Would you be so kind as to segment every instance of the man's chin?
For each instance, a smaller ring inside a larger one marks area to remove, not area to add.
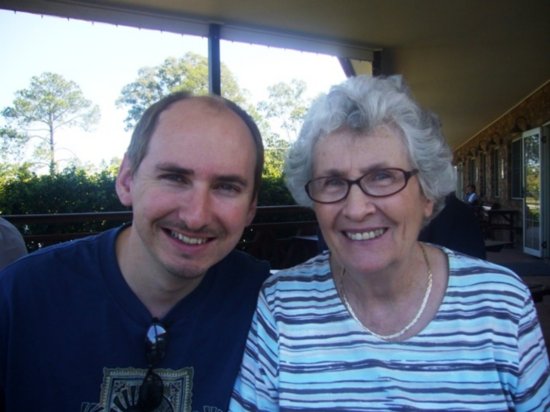
[[[168,265],[167,270],[172,276],[178,279],[186,280],[190,280],[200,278],[207,272],[209,266],[205,265]]]

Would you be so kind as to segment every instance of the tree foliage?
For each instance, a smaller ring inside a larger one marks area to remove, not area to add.
[[[82,96],[77,85],[49,72],[39,77],[33,77],[30,89],[19,91],[12,107],[6,108],[2,114],[13,123],[0,130],[0,144],[3,148],[0,166],[0,212],[5,214],[94,212],[124,210],[115,193],[114,182],[119,163],[118,159],[102,165],[98,171],[89,167],[85,169],[78,163],[59,172],[52,170],[52,174],[40,176],[33,173],[30,163],[13,162],[27,142],[37,134],[38,124],[47,131],[50,124],[41,120],[48,113],[52,113],[55,128],[78,125],[85,128],[89,126],[91,117],[79,116],[82,111],[68,117],[69,109],[63,110],[64,104],[75,104],[91,114],[94,110]],[[282,170],[285,156],[291,141],[297,134],[309,103],[305,96],[306,86],[303,81],[293,80],[289,83],[278,83],[268,87],[269,98],[255,106],[246,101],[246,92],[239,89],[236,79],[227,68],[222,67],[222,78],[224,95],[244,107],[255,119],[259,125],[264,139],[266,161],[259,198],[259,205],[282,205],[295,203],[284,184]],[[127,127],[133,125],[146,107],[172,91],[185,89],[197,94],[208,93],[206,58],[189,52],[182,59],[168,58],[158,67],[140,69],[137,79],[123,88],[117,104],[128,107]],[[56,92],[55,84],[63,89]],[[67,90],[73,90],[74,94],[67,95]]]
[[[12,127],[2,127],[0,130],[0,161],[4,163],[17,163],[22,161],[23,155],[24,147],[28,141],[28,137],[25,135],[20,133]]]
[[[258,108],[259,114],[265,118],[270,125],[271,131],[270,139],[282,138],[291,141],[296,138],[301,125],[311,101],[305,97],[305,93],[307,86],[303,80],[293,79],[288,83],[284,82],[280,82],[268,87],[268,99],[259,103]]]
[[[290,146],[290,142],[296,138],[310,102],[304,95],[307,87],[305,81],[294,79],[288,83],[280,82],[268,87],[268,99],[259,103],[258,107],[259,125],[262,131],[265,147],[265,164],[263,178],[271,181],[279,179],[282,185],[282,174],[285,156]],[[289,204],[293,203],[292,198],[288,194]]]
[[[71,167],[52,175],[39,175],[21,172],[17,179],[12,179],[0,186],[0,214],[51,213],[64,213],[112,211],[125,210],[118,200],[114,186],[115,174],[106,170],[91,174],[80,168]]]
[[[25,145],[32,139],[37,139],[39,143],[36,147],[35,156],[39,159],[47,161],[51,173],[55,173],[56,167],[55,153],[56,145],[56,133],[62,128],[78,127],[87,131],[99,121],[99,107],[84,97],[80,88],[75,82],[67,80],[58,74],[45,72],[40,75],[32,77],[29,88],[17,91],[13,105],[3,109],[2,114],[8,123],[8,127],[3,129],[2,138],[3,142],[11,140],[12,147]],[[18,142],[15,146],[12,142]]]
[[[127,108],[128,112],[125,121],[126,129],[129,130],[133,128],[145,110],[152,104],[172,92],[185,90],[197,94],[208,94],[208,58],[195,53],[189,52],[180,58],[168,57],[161,65],[153,67],[143,67],[138,70],[138,76],[135,81],[124,86],[119,97],[116,102],[118,108]],[[245,92],[240,89],[236,77],[223,63],[221,69],[222,95],[240,105],[246,105]]]
[[[0,214],[50,214],[88,212],[116,211],[127,210],[118,200],[114,187],[115,175],[107,170],[96,173],[90,173],[80,168],[70,167],[50,175],[38,175],[21,171],[17,179],[12,179],[0,186]],[[94,233],[121,224],[117,222],[101,221],[80,222],[56,224],[32,223],[17,227],[23,234],[36,235],[67,233]],[[39,247],[38,243],[31,242],[26,245],[31,251]]]

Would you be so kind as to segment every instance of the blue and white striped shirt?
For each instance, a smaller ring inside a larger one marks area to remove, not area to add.
[[[328,262],[328,254],[320,255],[296,267],[276,273],[267,280],[263,287],[249,336],[240,373],[235,385],[230,411],[293,411],[297,410],[336,411],[550,411],[550,369],[547,352],[529,290],[513,272],[493,264],[443,249],[449,260],[449,283],[441,305],[434,319],[417,335],[400,342],[385,342],[367,333],[348,313],[337,292]]]

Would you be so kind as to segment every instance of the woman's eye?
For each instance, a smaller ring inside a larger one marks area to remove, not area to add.
[[[390,181],[394,180],[394,174],[389,171],[381,170],[382,171],[377,171],[369,175],[369,181],[379,182]]]
[[[324,178],[323,186],[327,188],[332,188],[339,187],[345,184],[343,180],[339,178],[326,178],[325,180]]]

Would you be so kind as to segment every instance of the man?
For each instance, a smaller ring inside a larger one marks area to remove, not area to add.
[[[453,191],[445,198],[445,208],[425,227],[421,231],[418,240],[425,242],[434,243],[462,253],[482,259],[486,259],[486,254],[484,240],[479,220],[472,209],[457,198]]]
[[[116,181],[116,191],[122,203],[133,208],[133,224],[96,236],[36,252],[0,273],[0,386],[6,411],[225,411],[239,366],[259,287],[268,273],[268,265],[234,250],[245,228],[253,219],[263,163],[263,148],[259,131],[251,118],[233,103],[217,97],[192,97],[185,93],[176,93],[165,98],[148,109],[136,127]]]
[[[477,206],[479,200],[478,196],[476,192],[476,188],[474,184],[470,184],[466,187],[466,191],[464,195],[464,202],[471,206]]]
[[[18,258],[27,254],[27,249],[23,237],[16,227],[0,216],[0,270],[12,262],[18,259]]]

